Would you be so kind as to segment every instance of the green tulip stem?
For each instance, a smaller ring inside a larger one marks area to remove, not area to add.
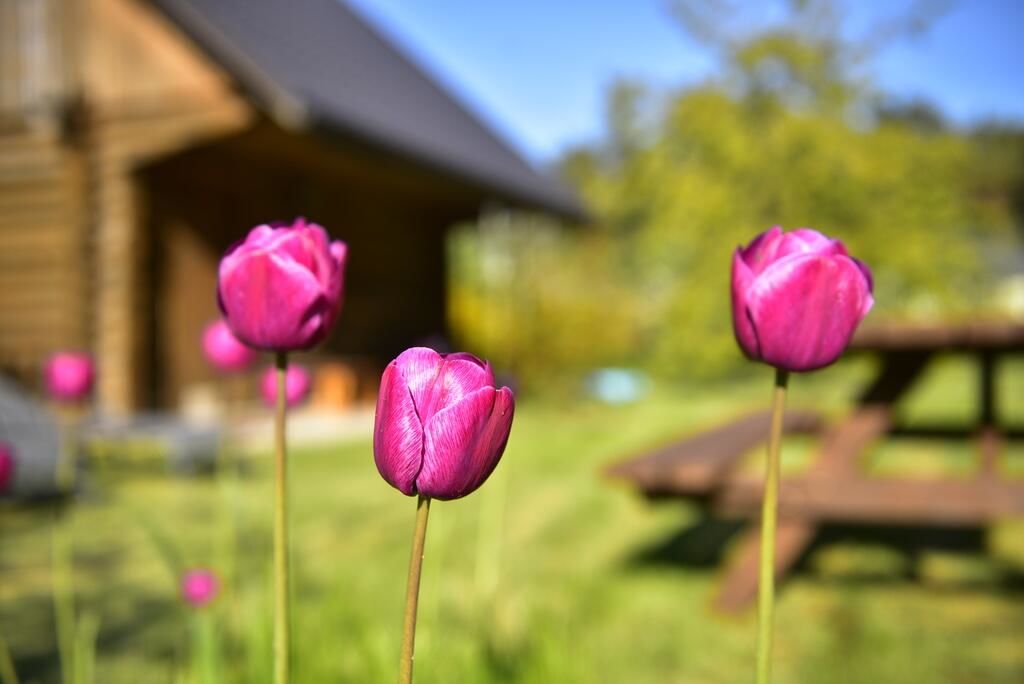
[[[52,549],[51,566],[57,643],[61,672],[61,681],[65,684],[73,684],[75,668],[74,646],[76,617],[75,612],[73,574],[72,564],[73,550],[71,541],[70,520],[55,512],[51,531]]]
[[[274,684],[285,684],[289,682],[290,666],[289,562],[288,554],[287,517],[286,409],[287,405],[286,386],[287,356],[285,352],[276,352],[275,358],[277,381],[275,420],[275,483],[273,548],[274,562]]]
[[[412,549],[408,576],[402,640],[399,680],[400,684],[411,684],[413,680],[413,670],[414,648],[418,601],[426,533],[431,498],[421,495],[418,499]]]
[[[0,684],[19,684],[15,666],[6,642],[0,633]]]
[[[757,661],[757,684],[766,684],[770,683],[774,612],[775,549],[780,468],[780,457],[786,392],[788,381],[788,371],[777,368],[773,396],[770,430],[767,453],[765,483],[761,521],[761,537],[759,571]]]
[[[63,684],[72,684],[75,680],[76,664],[75,651],[76,613],[74,595],[72,516],[76,483],[78,437],[73,418],[64,410],[60,415],[59,445],[55,467],[55,483],[57,492],[67,500],[54,507],[51,534],[51,573],[57,646]],[[65,504],[67,509],[60,509]]]

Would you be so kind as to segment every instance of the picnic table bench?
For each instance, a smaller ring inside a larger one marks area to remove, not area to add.
[[[918,326],[892,325],[865,329],[853,340],[852,351],[879,356],[878,372],[847,417],[824,431],[812,465],[800,475],[784,477],[780,486],[775,571],[780,580],[807,549],[823,523],[868,523],[881,525],[982,526],[1000,518],[1024,514],[1024,480],[1011,480],[999,477],[999,462],[1007,440],[1024,438],[1024,428],[1002,424],[996,405],[996,368],[999,357],[1024,352],[1024,324],[982,323],[975,324]],[[752,520],[714,601],[716,607],[729,613],[747,607],[756,596],[760,539],[758,524],[764,480],[742,472],[736,467],[745,453],[768,440],[768,412],[743,416],[729,423],[613,465],[605,473],[630,484],[651,499],[684,498],[699,501],[711,515]],[[978,371],[976,420],[966,425],[901,425],[896,420],[896,406],[939,354],[965,354],[976,359]],[[946,440],[974,439],[977,445],[977,470],[970,478],[935,477],[931,478],[871,477],[863,473],[862,460],[869,447],[880,439],[905,437]],[[789,410],[783,428],[788,433],[815,433],[823,428],[821,418],[810,412]]]
[[[607,470],[608,476],[627,480],[636,486],[649,498],[674,497],[684,495],[698,498],[715,492],[726,480],[739,459],[768,438],[771,417],[769,411],[757,411],[680,441],[675,441],[651,452],[647,452],[614,465]],[[813,434],[819,431],[824,421],[818,413],[809,411],[790,411],[784,417],[783,429],[786,434]]]

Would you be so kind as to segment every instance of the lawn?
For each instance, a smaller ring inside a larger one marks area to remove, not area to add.
[[[699,510],[684,504],[650,504],[599,477],[600,468],[616,457],[720,420],[768,399],[769,371],[751,368],[758,383],[715,389],[659,392],[629,407],[539,398],[521,402],[506,457],[481,492],[464,500],[434,504],[428,535],[416,660],[418,683],[490,682],[729,683],[752,680],[755,624],[753,612],[739,617],[719,617],[708,607],[721,570],[699,534],[679,535],[701,521]],[[177,479],[156,471],[111,468],[96,475],[66,518],[73,530],[75,582],[82,624],[98,628],[95,681],[102,684],[196,681],[189,654],[191,625],[199,617],[181,606],[176,592],[180,567],[214,566],[224,579],[225,590],[208,615],[216,622],[223,682],[270,682],[270,463],[267,454],[247,454],[242,474]],[[1024,676],[1024,521],[1007,521],[958,551],[927,549],[913,557],[874,538],[841,539],[821,547],[782,590],[777,615],[775,682],[1017,684]],[[392,491],[376,474],[368,439],[330,448],[296,451],[292,460],[295,682],[393,682],[415,501]],[[51,513],[45,510],[0,509],[0,623],[24,682],[58,682],[50,574]],[[966,419],[974,384],[967,368],[948,362],[911,398],[907,419],[927,414]],[[970,449],[911,446],[879,448],[871,463],[880,472],[968,471]],[[794,381],[791,406],[818,406],[837,413],[868,368],[855,364]],[[1024,366],[1009,367],[1001,390],[1005,417],[1024,424]],[[1013,449],[1008,464],[1014,476],[1024,476],[1023,450]],[[789,453],[792,468],[809,449],[796,443]]]

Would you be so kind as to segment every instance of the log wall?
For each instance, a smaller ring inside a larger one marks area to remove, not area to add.
[[[100,370],[96,397],[102,409],[113,414],[128,411],[143,403],[140,388],[145,386],[146,309],[151,301],[146,270],[149,239],[144,233],[146,209],[138,184],[137,169],[160,157],[242,129],[253,119],[253,109],[235,92],[228,78],[150,7],[134,0],[44,0],[43,8],[27,13],[19,0],[0,0],[0,71],[10,83],[0,94],[0,327],[0,367],[28,381],[37,377],[45,355],[62,348],[88,349],[96,356]]]

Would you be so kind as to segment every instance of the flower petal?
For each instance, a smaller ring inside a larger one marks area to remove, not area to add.
[[[382,477],[391,485],[406,495],[416,494],[415,482],[422,465],[424,448],[423,431],[409,390],[396,362],[391,362],[384,372],[376,409],[373,446],[375,463]]]
[[[207,326],[204,330],[202,338],[202,345],[206,358],[213,366],[219,370],[228,372],[244,370],[256,359],[256,352],[238,340],[231,331],[227,323],[222,319],[218,319]]]
[[[741,249],[737,249],[733,257],[731,276],[731,297],[734,335],[741,349],[747,357],[755,360],[760,359],[760,351],[756,331],[750,319],[747,304],[747,297],[754,280],[754,276],[744,259]]]
[[[327,253],[327,238],[322,228],[318,229],[320,234],[303,223],[297,223],[295,227],[287,227],[277,228],[273,237],[263,248],[267,251],[271,251],[285,258],[290,258],[305,267],[320,281],[322,273],[326,271],[321,260],[317,258],[318,252]]]
[[[782,227],[775,226],[754,238],[746,248],[739,248],[738,252],[740,257],[754,275],[758,274],[770,263],[773,258],[779,242],[783,235]]]
[[[273,241],[277,232],[272,226],[264,224],[255,227],[249,232],[245,239],[235,244],[228,252],[228,255],[235,251],[240,250],[248,252],[264,248]]]
[[[95,366],[91,358],[88,354],[77,352],[58,352],[50,357],[44,367],[44,380],[47,390],[52,398],[61,401],[78,401],[86,398],[92,391],[95,379]]]
[[[413,347],[401,353],[393,362],[396,366],[404,380],[422,418],[424,408],[430,404],[433,388],[444,364],[442,356],[432,349],[425,347]]]
[[[337,303],[327,308],[329,313],[325,324],[328,329],[332,327],[340,312],[344,294],[344,278],[347,261],[347,245],[340,241],[334,241],[329,245],[330,276],[324,284],[326,296],[329,301]]]
[[[495,387],[495,380],[490,364],[469,353],[459,352],[443,355],[444,367],[442,382],[442,394],[440,398],[440,406],[448,406],[458,402],[466,395],[484,387]]]
[[[808,371],[831,364],[841,355],[870,305],[867,301],[871,297],[867,280],[855,262],[847,256],[803,256],[776,261],[755,280],[748,296],[748,307],[759,344],[762,360],[776,367],[794,371]]]
[[[328,329],[324,324],[323,314],[330,307],[321,286],[308,269],[292,260],[269,251],[260,250],[248,253],[237,252],[221,261],[218,288],[223,312],[234,334],[244,343],[254,348],[266,350],[292,350],[309,348],[323,339]]]
[[[866,281],[868,294],[864,302],[864,306],[862,312],[862,319],[870,311],[874,304],[873,291],[874,281],[872,272],[867,264],[855,258],[850,257],[860,270]]]
[[[847,256],[847,250],[841,241],[829,237],[813,229],[807,228],[799,228],[784,234],[778,245],[773,259],[778,260],[785,256],[811,254],[821,256]]]
[[[416,488],[419,493],[438,499],[453,499],[465,496],[480,487],[493,471],[503,454],[510,432],[514,411],[514,396],[508,388],[485,387],[465,396],[462,400],[439,411],[425,426],[423,464],[416,481]]]
[[[419,416],[424,425],[439,411],[458,402],[466,395],[483,387],[494,387],[494,377],[489,365],[470,354],[462,353],[443,355],[429,348],[417,347],[405,351],[396,360],[410,390]]]
[[[6,492],[13,480],[16,463],[13,449],[7,442],[0,442],[0,495]]]

